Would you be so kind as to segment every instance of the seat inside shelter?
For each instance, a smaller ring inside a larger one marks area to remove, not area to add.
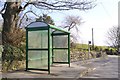
[[[40,22],[33,22],[29,24],[26,28],[26,70],[39,70],[48,71],[50,74],[50,66],[55,63],[66,64],[68,64],[70,67],[70,32],[66,31],[65,30],[52,25],[48,24],[44,22],[38,21]]]

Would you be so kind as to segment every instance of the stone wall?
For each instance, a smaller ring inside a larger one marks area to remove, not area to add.
[[[71,63],[72,61],[85,60],[99,57],[105,56],[107,55],[103,52],[89,52],[91,53],[87,52],[81,52],[77,51],[75,52],[71,52]]]

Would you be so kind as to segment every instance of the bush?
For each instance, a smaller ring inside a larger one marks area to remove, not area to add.
[[[4,53],[2,54],[2,70],[4,73],[5,71],[16,70],[20,69],[23,66],[24,67],[24,64],[21,64],[21,63],[25,63],[25,60],[26,59],[25,56],[27,56],[25,55],[25,50],[24,50],[25,48],[23,48],[23,46],[20,47],[15,47],[10,45],[4,45],[4,50],[7,50],[5,51],[6,53]],[[20,64],[21,64],[21,65]]]
[[[3,41],[4,39],[3,44],[4,48],[3,46],[2,58],[2,71],[5,72],[3,71],[15,70],[20,69],[25,63],[25,39],[26,41],[25,35],[25,31],[19,28],[15,28],[12,32],[5,32],[3,36],[4,36]]]

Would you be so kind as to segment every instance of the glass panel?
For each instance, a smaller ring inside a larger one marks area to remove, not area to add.
[[[62,36],[53,36],[53,48],[68,48],[68,36],[66,35]]]
[[[32,68],[43,69],[48,69],[48,51],[28,51],[28,68]]]
[[[54,53],[53,57],[54,55],[53,61],[56,62],[68,62],[68,50],[66,49],[62,50],[54,49]]]
[[[42,30],[40,31],[29,31],[28,34],[28,48],[48,48],[48,31],[46,30]]]

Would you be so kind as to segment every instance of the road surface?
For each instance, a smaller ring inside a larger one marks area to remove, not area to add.
[[[97,66],[94,68],[95,69],[82,77],[84,78],[119,78],[120,80],[120,68],[117,66],[120,66],[119,59],[120,61],[120,57],[113,55],[109,55],[108,58],[107,62],[108,60],[108,62],[99,66]],[[98,61],[96,62],[98,63],[104,63],[104,60],[100,60]]]
[[[111,55],[113,56],[108,56],[108,58],[106,59],[101,58],[93,59],[85,61],[84,65],[81,61],[73,62],[71,63],[71,67],[68,67],[68,65],[58,64],[54,66],[51,67],[51,73],[52,74],[48,75],[47,72],[35,71],[36,72],[32,71],[18,71],[10,73],[3,73],[2,76],[4,78],[45,78],[49,79],[52,78],[50,79],[55,78],[67,78],[65,79],[70,78],[67,80],[104,80],[100,78],[110,78],[106,80],[117,80],[113,78],[117,78],[118,80],[118,67],[119,69],[118,64],[119,66],[118,61],[119,63],[118,58],[118,56],[115,56]],[[93,79],[93,78],[97,78],[98,79]],[[84,79],[81,79],[82,78]]]

